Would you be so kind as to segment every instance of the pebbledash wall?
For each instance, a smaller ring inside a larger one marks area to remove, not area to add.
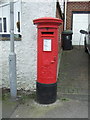
[[[46,16],[52,17],[56,17],[56,0],[46,0],[41,2],[41,1],[32,2],[31,0],[22,0],[21,5],[21,29],[22,37],[21,41],[15,41],[15,51],[17,59],[17,88],[19,89],[30,90],[34,90],[36,86],[35,85],[37,77],[37,42],[37,30],[35,25],[33,25],[33,20],[42,17],[48,17]],[[0,75],[2,79],[0,79],[0,87],[2,83],[2,87],[8,88],[10,87],[9,80],[9,65],[8,58],[10,50],[10,41],[0,41],[0,68],[2,68],[0,72]]]

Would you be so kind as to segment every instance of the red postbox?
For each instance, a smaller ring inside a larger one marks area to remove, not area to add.
[[[43,18],[41,18],[33,20],[34,24],[37,24],[38,31],[37,38],[37,84],[36,88],[37,94],[37,101],[42,104],[47,104],[52,103],[56,101],[57,93],[57,71],[58,55],[58,27],[62,22],[62,20],[57,18],[47,17]]]

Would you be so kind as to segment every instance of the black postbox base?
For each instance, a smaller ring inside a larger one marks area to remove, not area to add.
[[[57,97],[57,83],[51,84],[42,84],[37,82],[36,85],[36,93],[37,99],[36,99],[38,103],[43,104],[50,104],[55,102]]]

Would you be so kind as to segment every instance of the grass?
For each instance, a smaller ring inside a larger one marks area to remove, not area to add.
[[[68,101],[70,100],[67,98],[62,98],[61,101],[65,101],[63,102]]]
[[[36,95],[35,92],[29,92],[17,91],[17,100],[22,104],[24,104],[27,100],[31,99],[29,100],[33,99],[36,99]],[[2,99],[4,102],[10,100],[11,96],[10,95],[10,90],[3,90],[2,95]]]
[[[10,98],[10,93],[9,92],[7,93],[2,94],[2,100],[6,100]]]
[[[35,92],[29,92],[31,93],[27,92],[23,93],[24,92],[19,92],[18,95],[20,104],[22,104],[26,103],[26,101],[34,99],[36,99],[36,95]]]

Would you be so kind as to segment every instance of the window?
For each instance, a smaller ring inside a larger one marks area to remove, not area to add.
[[[0,18],[0,32],[2,32],[2,18]]]
[[[18,12],[18,32],[20,32],[20,12]]]
[[[20,23],[20,12],[18,12],[18,20]]]
[[[6,22],[6,18],[3,18],[3,28],[4,32],[7,32],[7,27]]]
[[[0,18],[0,32],[7,32],[7,22],[5,16],[2,20],[2,18]]]

